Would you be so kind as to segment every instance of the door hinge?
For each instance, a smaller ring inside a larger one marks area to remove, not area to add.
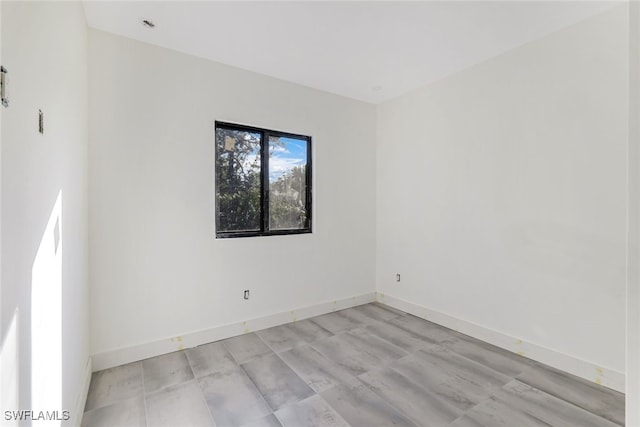
[[[6,73],[7,75],[7,69],[2,66],[0,66],[0,92],[1,102],[4,107],[8,107],[9,103],[6,92],[7,80]]]

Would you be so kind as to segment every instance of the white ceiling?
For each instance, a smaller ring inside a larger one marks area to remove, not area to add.
[[[371,103],[379,103],[435,81],[448,75],[614,7],[617,2],[541,1],[520,1],[336,2],[261,2],[113,1],[84,1],[86,17],[90,27],[311,87]],[[142,19],[153,20],[157,27],[151,31],[141,24]]]

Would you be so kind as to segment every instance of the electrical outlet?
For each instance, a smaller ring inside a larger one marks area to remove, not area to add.
[[[398,272],[396,275],[396,281],[399,282],[401,281],[401,276]]]
[[[250,296],[250,290],[244,290],[244,298],[245,300],[249,300]]]

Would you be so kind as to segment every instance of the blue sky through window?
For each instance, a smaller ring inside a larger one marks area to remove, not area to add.
[[[279,178],[297,166],[302,166],[306,164],[307,154],[307,141],[302,139],[289,138],[285,137],[276,138],[272,137],[269,142],[270,148],[269,169],[269,182],[275,182]]]

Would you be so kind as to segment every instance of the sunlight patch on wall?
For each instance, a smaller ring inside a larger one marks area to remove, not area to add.
[[[62,192],[60,191],[50,216],[33,264],[32,271],[31,321],[32,359],[32,410],[37,411],[61,411],[62,397],[62,251],[63,246],[62,237]],[[34,425],[60,425],[60,421],[34,420]]]

